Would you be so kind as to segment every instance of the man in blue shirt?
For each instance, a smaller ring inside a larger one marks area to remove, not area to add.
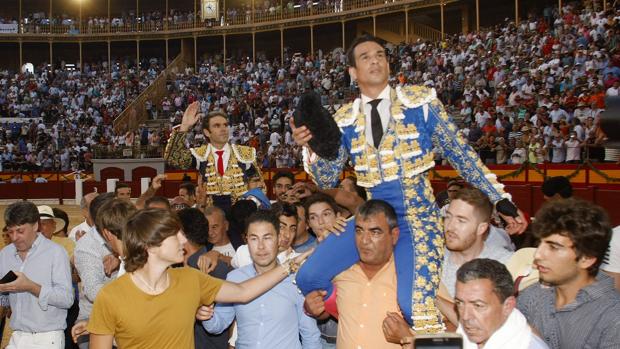
[[[235,349],[256,348],[283,349],[320,349],[320,334],[315,321],[304,313],[303,306],[304,299],[293,283],[294,275],[290,275],[266,293],[247,304],[218,304],[215,308],[212,318],[203,322],[204,328],[209,332],[215,334],[220,333],[230,326],[236,316],[238,331],[238,338],[235,344]],[[235,270],[228,274],[227,281],[242,282],[277,267],[279,219],[271,211],[258,211],[250,216],[247,221],[247,242],[253,263]]]
[[[73,304],[74,298],[71,279],[71,272],[68,255],[61,246],[45,238],[38,230],[39,213],[37,207],[30,202],[20,201],[10,205],[5,212],[5,223],[12,243],[0,251],[0,278],[12,270],[17,277],[14,281],[0,285],[0,293],[9,293],[9,300],[12,313],[10,326],[13,331],[8,348],[16,349],[37,347],[53,349],[64,348],[64,331],[66,324],[67,309]]]

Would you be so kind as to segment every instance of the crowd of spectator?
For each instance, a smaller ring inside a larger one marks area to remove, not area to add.
[[[120,14],[108,16],[88,16],[83,18],[82,30],[87,33],[106,32],[108,29],[113,32],[140,31],[161,31],[167,27],[174,28],[179,26],[195,24],[211,26],[250,23],[283,14],[304,13],[311,8],[318,12],[341,12],[344,4],[342,0],[288,0],[283,2],[272,0],[254,2],[248,1],[238,6],[227,5],[225,9],[220,9],[221,15],[216,18],[206,18],[203,23],[201,8],[197,9],[195,17],[193,10],[169,9],[167,17],[165,11],[158,10],[141,12],[138,16],[135,10],[129,10]],[[49,33],[54,26],[53,33],[79,33],[80,27],[80,20],[78,16],[64,13],[55,15],[51,18],[44,12],[34,12],[23,17],[19,32],[26,33]],[[14,18],[0,18],[0,24],[9,24],[20,25],[19,20]]]
[[[275,201],[267,200],[263,182],[246,180],[251,196],[221,207],[210,205],[205,188],[184,181],[173,200],[156,195],[166,177],[158,174],[134,204],[129,183],[117,183],[112,193],[87,193],[79,204],[84,221],[71,230],[67,213],[20,199],[6,208],[0,254],[0,273],[10,280],[0,284],[0,315],[9,328],[3,339],[12,348],[84,348],[141,347],[176,348],[233,347],[329,349],[336,348],[414,348],[415,334],[398,307],[395,247],[401,233],[395,209],[387,201],[366,199],[366,190],[358,186],[354,177],[346,177],[337,188],[322,190],[312,183],[300,182],[286,169],[273,176]],[[569,179],[562,177],[546,178],[541,189],[546,204],[537,212],[530,228],[519,237],[508,236],[491,200],[482,191],[457,180],[449,182],[443,200],[438,200],[445,242],[435,304],[443,315],[447,332],[458,332],[465,348],[618,348],[620,325],[620,235],[603,208],[586,201],[573,199]],[[603,14],[566,5],[561,15],[548,8],[539,20],[532,17],[517,26],[509,23],[479,33],[453,37],[442,43],[423,42],[388,47],[392,84],[418,84],[434,87],[461,130],[486,163],[578,162],[596,152],[604,138],[597,126],[606,95],[617,95],[620,79],[617,52],[617,13]],[[288,125],[301,92],[315,89],[331,112],[350,99],[354,85],[346,74],[346,58],[341,49],[306,57],[286,52],[284,63],[260,57],[256,64],[239,56],[224,66],[217,56],[204,59],[195,70],[188,68],[169,81],[167,97],[160,103],[146,102],[149,117],[166,121],[158,130],[145,126],[121,136],[112,132],[111,121],[126,104],[162,67],[157,59],[136,67],[127,62],[86,65],[82,73],[61,67],[51,70],[39,67],[35,74],[4,74],[0,80],[1,117],[41,121],[9,122],[0,131],[3,167],[17,163],[11,156],[28,158],[27,166],[80,170],[94,146],[162,145],[188,105],[198,101],[202,112],[224,109],[231,125],[231,143],[251,144],[261,153],[263,166],[294,167],[300,159]],[[360,260],[333,278],[334,291],[316,290],[302,296],[294,282],[300,262],[350,222],[355,226],[339,238],[353,240]],[[200,125],[185,134],[191,146],[206,142]],[[426,256],[417,256],[416,267],[428,267]],[[601,153],[604,161],[614,154]]]
[[[518,26],[509,21],[483,31],[453,36],[442,42],[426,42],[419,40],[413,44],[387,45],[392,76],[391,85],[419,84],[434,87],[461,131],[487,164],[556,163],[578,163],[588,159],[596,161],[617,161],[618,154],[602,147],[605,137],[598,126],[599,115],[605,108],[604,96],[618,94],[620,83],[620,60],[618,56],[618,11],[601,12],[567,3],[560,13],[557,8],[546,8],[542,16],[523,19]],[[80,160],[84,154],[92,154],[92,145],[102,145],[110,149],[138,143],[158,147],[165,144],[172,125],[179,123],[184,109],[193,101],[200,101],[203,112],[220,108],[229,114],[232,127],[232,141],[257,147],[263,167],[298,167],[300,159],[300,149],[294,145],[288,124],[300,94],[312,88],[321,95],[322,102],[333,113],[347,100],[356,87],[351,82],[346,69],[346,56],[340,48],[329,52],[319,51],[306,56],[286,50],[284,64],[259,54],[255,64],[244,54],[237,54],[224,66],[221,56],[211,56],[202,60],[196,70],[188,68],[168,83],[169,95],[160,103],[146,102],[149,117],[171,121],[158,128],[143,127],[133,133],[115,135],[110,126],[113,117],[155,77],[162,68],[161,60],[142,61],[139,71],[129,60],[114,63],[109,77],[107,63],[87,65],[82,73],[59,68],[51,72],[42,67],[33,75],[3,73],[0,83],[0,114],[11,117],[42,117],[42,122],[5,124],[0,132],[3,170],[43,169],[88,169],[88,161]],[[195,145],[205,141],[200,129],[188,134],[188,143]],[[79,134],[69,130],[90,130]]]
[[[433,44],[421,43],[401,48],[394,69],[399,83],[415,83],[435,87],[442,100],[453,110],[452,117],[462,122],[462,133],[479,152],[487,164],[518,164],[528,161],[532,163],[555,162],[581,162],[585,156],[602,161],[606,158],[601,146],[605,136],[598,127],[599,113],[605,109],[605,95],[618,95],[620,71],[617,53],[618,34],[617,13],[594,12],[590,9],[578,9],[566,4],[559,15],[558,9],[545,9],[545,16],[528,18],[516,26],[512,23],[501,24],[489,30],[455,37],[445,43]]]
[[[113,61],[110,68],[107,63],[85,63],[82,72],[69,69],[63,64],[51,70],[44,66],[39,67],[34,74],[28,73],[16,74],[6,71],[0,72],[0,146],[1,168],[5,171],[59,170],[66,171],[90,168],[93,145],[110,143],[125,144],[112,131],[111,125],[115,116],[157,77],[163,66],[163,61],[157,59],[143,60],[139,67],[128,58]]]

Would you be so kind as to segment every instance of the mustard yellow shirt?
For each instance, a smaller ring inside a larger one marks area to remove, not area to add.
[[[337,344],[337,349],[401,349],[400,345],[393,344],[386,341],[382,330],[382,324],[388,312],[399,312],[397,301],[397,281],[394,260],[392,256],[389,262],[381,268],[373,278],[369,280],[358,263],[354,265],[334,278],[334,283],[337,289],[336,300],[339,314]]]
[[[128,349],[148,348],[167,349],[194,349],[194,325],[196,311],[201,304],[207,305],[212,304],[224,280],[217,279],[190,268],[168,269],[170,285],[164,292],[158,295],[149,295],[140,290],[131,279],[130,274],[126,274],[106,285],[101,289],[95,300],[88,326],[89,333],[113,335],[119,348]]]
[[[63,247],[66,251],[70,260],[73,256],[75,247],[75,242],[69,238],[67,237],[58,236],[54,235],[50,240],[58,244]]]

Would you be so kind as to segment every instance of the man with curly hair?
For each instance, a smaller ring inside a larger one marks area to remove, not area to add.
[[[540,283],[531,286],[522,292],[518,299],[518,307],[528,320],[540,333],[550,348],[620,348],[620,294],[615,290],[613,280],[606,273],[599,273],[599,268],[603,260],[610,241],[612,229],[606,212],[600,207],[586,201],[571,199],[550,202],[537,213],[533,229],[534,236],[541,240],[534,256],[534,262],[539,272]]]

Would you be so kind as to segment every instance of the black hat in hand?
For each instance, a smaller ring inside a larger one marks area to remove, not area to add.
[[[309,141],[309,145],[313,152],[314,152],[322,158],[328,160],[334,160],[337,158],[341,140],[341,132],[330,112],[321,105],[321,99],[318,93],[311,91],[302,95],[296,109],[294,116],[294,122],[296,127],[306,126],[310,131],[313,138]]]

